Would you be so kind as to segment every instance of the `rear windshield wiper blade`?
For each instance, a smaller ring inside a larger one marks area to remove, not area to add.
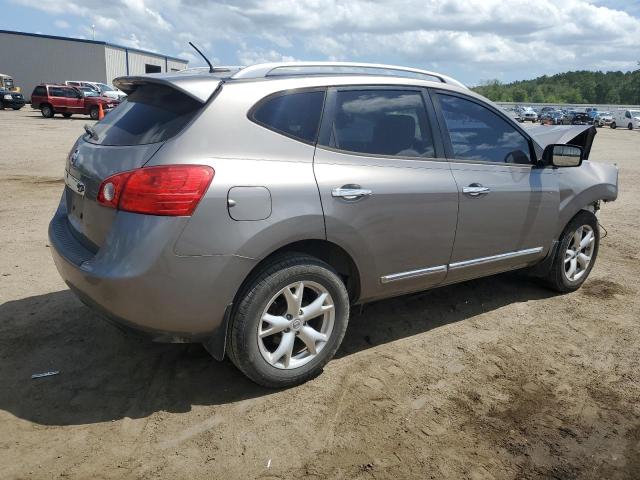
[[[85,132],[90,135],[90,137],[97,140],[98,139],[98,135],[94,128],[90,125],[89,124],[85,124],[84,127]]]

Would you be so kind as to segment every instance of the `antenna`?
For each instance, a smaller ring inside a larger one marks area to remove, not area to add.
[[[203,58],[208,65],[209,67],[209,73],[214,73],[214,68],[208,58],[203,54],[201,50],[200,50],[190,41],[189,40],[189,45],[194,48],[199,55]]]

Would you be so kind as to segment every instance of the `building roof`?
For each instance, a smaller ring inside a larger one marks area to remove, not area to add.
[[[119,45],[108,42],[84,39],[51,35],[15,31],[5,30],[0,30],[0,34],[9,34],[23,36],[42,38],[49,39],[69,41],[99,45],[107,46],[124,49],[133,52],[156,56],[179,62],[188,63],[188,60],[175,57],[155,52]]]

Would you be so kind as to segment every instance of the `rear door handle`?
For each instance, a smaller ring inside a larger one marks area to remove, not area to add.
[[[468,186],[463,187],[463,193],[467,195],[475,197],[488,194],[491,190],[487,187],[485,187],[478,183],[473,183]]]
[[[364,189],[357,185],[345,185],[339,188],[334,188],[331,193],[332,197],[343,198],[347,200],[354,200],[363,197],[372,195],[373,192],[369,189]]]

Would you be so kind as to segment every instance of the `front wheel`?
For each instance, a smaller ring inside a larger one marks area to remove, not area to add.
[[[615,129],[617,128],[617,126],[615,122],[613,122],[610,126],[610,128]]]
[[[93,120],[98,120],[99,118],[99,108],[95,106],[93,106],[90,111],[90,118]]]
[[[630,130],[633,130],[633,126],[632,123],[629,123],[627,128]]]
[[[557,252],[550,270],[545,280],[552,289],[564,293],[577,290],[585,281],[593,267],[597,256],[600,237],[597,219],[593,213],[583,210],[576,215],[565,228],[560,238]]]
[[[302,383],[316,376],[337,351],[346,330],[349,314],[349,298],[344,284],[336,272],[327,264],[313,257],[301,254],[291,254],[276,259],[261,270],[243,290],[232,315],[229,332],[228,353],[231,360],[245,375],[258,384],[272,388],[286,387]]]

